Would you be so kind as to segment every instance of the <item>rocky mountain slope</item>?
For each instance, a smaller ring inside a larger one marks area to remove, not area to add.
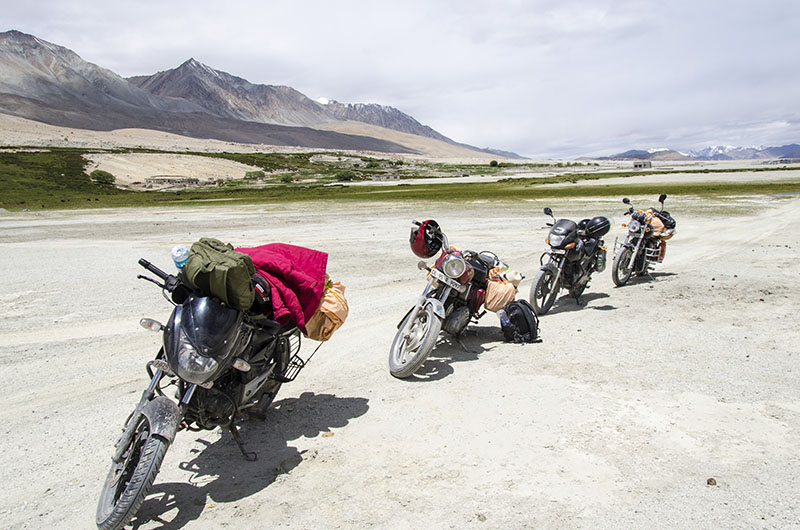
[[[85,61],[69,49],[50,43],[31,35],[12,30],[0,34],[0,112],[57,126],[103,131],[128,128],[154,129],[197,138],[211,138],[226,141],[302,147],[365,150],[400,153],[424,152],[428,149],[417,140],[401,143],[403,136],[390,131],[424,137],[429,142],[451,144],[446,150],[468,156],[484,156],[495,153],[456,143],[394,108],[377,105],[347,105],[335,102],[323,104],[310,99],[290,87],[252,84],[245,80],[210,68],[194,60],[187,61],[178,68],[153,75],[125,79],[111,71]],[[354,121],[365,124],[366,135],[356,128],[343,125]],[[357,132],[352,134],[337,131],[338,128]]]

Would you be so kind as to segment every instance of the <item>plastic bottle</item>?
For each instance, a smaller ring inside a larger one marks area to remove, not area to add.
[[[188,258],[189,253],[189,249],[184,245],[175,245],[171,251],[171,255],[177,269],[181,270],[184,266]]]
[[[597,253],[596,257],[595,266],[595,271],[601,272],[605,269],[606,265],[606,250],[601,248]]]
[[[497,310],[497,314],[500,320],[501,326],[502,327],[503,327],[507,326],[510,322],[510,320],[507,314],[504,309]]]

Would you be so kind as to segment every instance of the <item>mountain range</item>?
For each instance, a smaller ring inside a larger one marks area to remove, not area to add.
[[[800,144],[789,144],[784,146],[774,147],[761,146],[750,147],[714,146],[695,151],[682,152],[670,149],[631,150],[598,159],[606,160],[640,160],[663,161],[698,160],[736,160],[759,159],[800,159]]]
[[[126,78],[84,60],[71,50],[15,30],[0,33],[0,112],[57,126],[104,131],[125,128],[153,129],[193,137],[244,143],[402,153],[448,152],[456,156],[519,156],[505,151],[478,148],[456,142],[395,108],[376,104],[345,104],[334,101],[316,101],[290,87],[256,84],[190,59],[176,68],[151,75]]]

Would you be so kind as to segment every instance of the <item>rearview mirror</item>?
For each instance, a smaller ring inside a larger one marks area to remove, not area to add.
[[[659,197],[659,202],[663,204],[667,197],[667,195],[662,193]]]
[[[622,201],[625,204],[630,204],[630,199],[626,197],[627,198],[623,198]]]
[[[543,211],[545,215],[552,216],[553,214],[551,208],[547,207],[545,207]]]

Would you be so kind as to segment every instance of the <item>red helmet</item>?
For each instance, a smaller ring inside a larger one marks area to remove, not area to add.
[[[418,224],[412,228],[410,236],[410,245],[413,253],[422,258],[429,258],[434,256],[442,247],[442,241],[439,230],[439,224],[434,220],[430,219]]]

